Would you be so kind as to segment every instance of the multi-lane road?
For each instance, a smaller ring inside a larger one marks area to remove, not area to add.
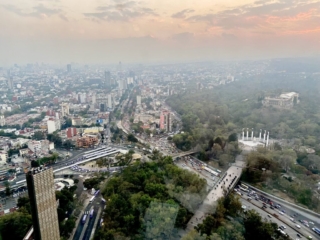
[[[269,221],[275,222],[280,226],[282,225],[286,227],[283,231],[288,234],[291,238],[295,239],[300,238],[296,235],[299,234],[305,238],[310,236],[314,239],[320,239],[319,235],[313,232],[312,228],[317,227],[319,218],[317,221],[313,222],[308,218],[308,214],[301,212],[298,213],[296,209],[292,208],[292,209],[288,208],[288,205],[282,203],[278,208],[274,207],[271,208],[270,204],[265,204],[266,207],[263,207],[264,203],[261,199],[261,195],[265,199],[270,199],[274,205],[279,204],[275,200],[265,196],[262,192],[257,192],[259,198],[252,197],[248,196],[247,192],[241,191],[242,195],[241,196],[241,200],[242,204],[250,209],[255,209],[261,216]],[[298,220],[305,220],[309,223],[309,227],[306,226]],[[299,225],[299,227],[296,226]]]
[[[74,235],[73,240],[89,240],[91,236],[92,230],[93,232],[95,221],[96,223],[96,218],[99,217],[98,214],[99,209],[103,207],[103,205],[101,203],[101,197],[97,196],[92,203],[89,203],[80,217],[80,220],[77,227],[76,231]],[[86,213],[89,213],[91,209],[94,209],[93,215],[91,219],[89,215],[88,215],[85,222],[82,222],[83,215]]]

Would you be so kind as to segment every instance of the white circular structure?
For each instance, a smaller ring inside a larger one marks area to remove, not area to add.
[[[21,88],[21,84],[17,84],[17,88],[20,89]]]

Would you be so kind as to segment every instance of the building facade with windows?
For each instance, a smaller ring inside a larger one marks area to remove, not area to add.
[[[55,192],[55,186],[54,181],[53,172],[52,168],[42,167],[33,168],[26,172],[26,178],[29,198],[30,202],[32,218],[34,233],[34,239],[41,240],[59,240],[60,238],[58,218],[57,209],[57,204]]]

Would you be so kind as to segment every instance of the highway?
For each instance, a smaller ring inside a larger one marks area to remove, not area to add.
[[[276,222],[279,226],[284,225],[286,226],[285,232],[290,235],[293,239],[297,239],[297,233],[299,233],[305,237],[311,236],[315,239],[320,239],[320,237],[313,232],[311,228],[315,226],[310,224],[310,228],[306,227],[303,223],[299,222],[299,220],[306,220],[306,217],[303,215],[297,215],[296,217],[292,214],[297,214],[296,212],[292,212],[287,210],[287,206],[283,204],[278,208],[271,209],[270,205],[268,203],[266,208],[262,208],[263,204],[263,201],[257,200],[253,197],[249,202],[248,197],[246,192],[241,191],[242,195],[241,200],[244,205],[249,207],[251,209],[260,210],[256,211],[263,217],[269,220]],[[280,211],[285,211],[285,213],[280,213]],[[300,229],[295,226],[300,225]],[[266,215],[270,214],[271,218]],[[273,217],[275,213],[277,217]],[[272,203],[277,204],[277,201]],[[257,194],[260,195],[260,193]]]
[[[284,226],[287,228],[283,231],[290,237],[293,239],[297,239],[297,231],[275,217],[270,213],[254,205],[243,198],[241,198],[241,201],[243,205],[247,207],[246,211],[247,210],[254,210],[258,213],[259,213],[262,218],[266,221],[270,221],[275,223],[279,226],[283,225]],[[269,217],[268,215],[269,213]],[[316,239],[315,237],[314,239]]]
[[[90,239],[91,232],[92,232],[95,220],[97,216],[97,213],[99,209],[101,206],[101,197],[99,196],[94,199],[94,200],[91,204],[89,203],[85,209],[84,212],[89,212],[92,206],[93,208],[94,206],[94,212],[93,217],[91,220],[89,216],[88,216],[85,223],[83,225],[82,220],[84,214],[81,215],[79,221],[76,231],[74,235],[73,240],[77,240],[82,239],[80,240]]]

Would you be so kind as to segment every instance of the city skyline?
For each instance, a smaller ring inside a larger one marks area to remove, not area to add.
[[[279,57],[296,57],[319,56],[320,50],[320,10],[320,1],[289,1],[285,0],[271,1],[217,1],[202,0],[200,4],[194,0],[172,2],[151,0],[143,2],[137,1],[124,1],[118,0],[81,2],[73,0],[63,1],[17,1],[13,4],[8,0],[3,0],[0,6],[1,32],[1,51],[0,64],[5,65],[14,63],[43,62],[66,64],[70,62],[89,63],[115,63],[121,60],[132,63],[147,62],[182,61],[257,59]]]

